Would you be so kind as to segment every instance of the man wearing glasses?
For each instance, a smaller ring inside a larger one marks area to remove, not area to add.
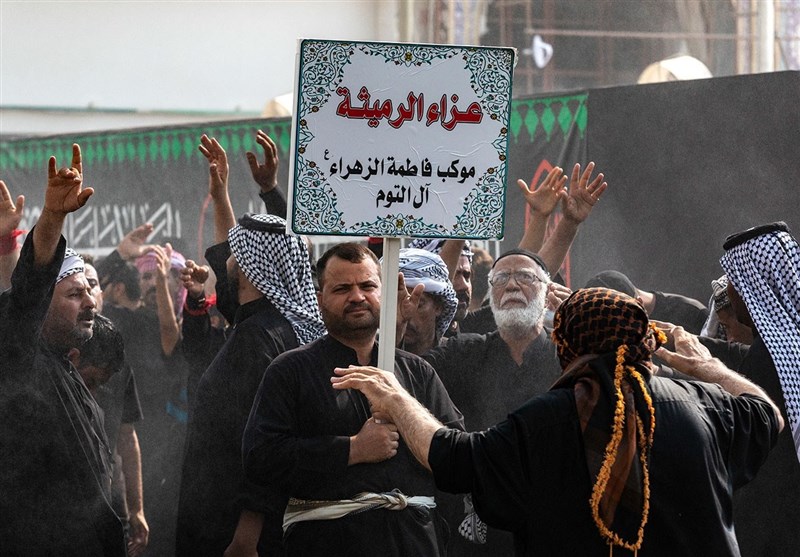
[[[498,329],[486,335],[462,334],[422,356],[436,369],[452,400],[464,415],[466,431],[480,431],[504,419],[508,413],[536,394],[546,392],[562,372],[555,350],[544,328],[543,320],[550,278],[544,262],[537,254],[523,249],[511,249],[497,258],[489,274],[490,302]],[[495,554],[513,554],[513,539],[510,533],[487,528],[476,516],[467,495],[463,509],[456,510],[463,518],[457,526],[459,533],[452,536],[451,549],[454,543],[471,554],[484,548]],[[452,520],[452,513],[446,512]]]

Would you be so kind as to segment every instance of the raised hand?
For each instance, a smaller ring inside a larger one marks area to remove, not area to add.
[[[259,163],[256,155],[252,152],[248,151],[246,155],[251,171],[253,178],[259,186],[262,192],[266,193],[277,187],[278,159],[278,150],[276,145],[272,139],[262,130],[258,130],[256,137],[256,142],[263,148],[265,160],[263,164]]]
[[[204,284],[209,276],[209,267],[202,265],[198,265],[192,260],[187,260],[184,268],[180,270],[180,278],[190,297],[197,299],[201,297],[204,293]]]
[[[24,195],[19,195],[16,200],[16,204],[12,199],[12,196],[5,183],[0,179],[0,237],[8,236],[19,227],[23,213],[25,199]]]
[[[70,168],[57,168],[55,157],[50,157],[48,164],[48,182],[45,197],[43,212],[49,212],[63,216],[84,206],[94,192],[93,188],[83,188],[83,174],[81,152],[79,144],[73,144],[73,154]]]
[[[229,166],[226,152],[215,138],[210,138],[204,133],[201,138],[200,151],[209,162],[209,194],[215,198],[227,194],[228,186]]]
[[[570,180],[569,193],[562,202],[562,209],[564,217],[576,223],[581,223],[589,216],[593,207],[607,188],[608,183],[603,181],[604,176],[602,172],[589,182],[595,167],[595,162],[590,162],[582,174],[580,164],[575,163]]]
[[[408,321],[417,313],[419,305],[424,289],[424,284],[419,284],[414,287],[410,293],[407,290],[403,274],[399,273],[398,279],[397,302],[398,313],[403,321]]]
[[[142,255],[150,249],[151,245],[146,244],[147,239],[152,232],[154,227],[152,223],[145,223],[134,229],[124,236],[117,247],[117,250],[121,258],[125,260],[132,260]]]
[[[563,174],[563,170],[559,167],[554,167],[538,187],[534,190],[530,189],[526,182],[520,179],[517,183],[527,203],[533,212],[544,217],[548,216],[553,212],[559,201],[567,197],[568,195],[565,185],[567,180],[567,176]]]
[[[548,287],[545,305],[546,309],[554,311],[572,294],[572,290],[567,287],[555,282],[549,282]]]

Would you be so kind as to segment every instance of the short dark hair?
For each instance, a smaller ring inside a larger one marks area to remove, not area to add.
[[[322,289],[324,282],[324,273],[328,262],[333,256],[354,263],[359,263],[365,259],[369,259],[375,262],[376,266],[380,267],[379,261],[373,252],[365,246],[355,242],[345,242],[333,246],[326,251],[320,258],[317,263],[317,279],[319,284],[319,288]]]
[[[98,279],[103,289],[110,285],[121,283],[125,286],[127,297],[132,300],[139,300],[141,297],[141,289],[139,283],[140,275],[138,270],[133,264],[121,261],[114,263],[110,262],[107,257],[94,265],[98,275]]]
[[[80,349],[80,367],[93,366],[112,373],[117,373],[122,369],[125,363],[124,342],[121,334],[109,319],[101,315],[95,315],[92,337],[83,344]]]

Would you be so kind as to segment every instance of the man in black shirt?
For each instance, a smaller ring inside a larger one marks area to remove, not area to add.
[[[732,525],[732,490],[748,482],[764,461],[785,423],[775,405],[759,387],[726,368],[680,327],[670,332],[678,353],[657,348],[667,339],[663,332],[650,325],[643,307],[629,296],[608,289],[594,288],[576,291],[556,312],[554,336],[564,374],[550,392],[533,398],[499,424],[483,432],[463,433],[444,427],[407,394],[392,374],[370,367],[339,368],[333,385],[336,390],[357,389],[366,395],[374,411],[387,414],[419,461],[433,471],[438,487],[451,492],[471,491],[478,514],[488,523],[514,532],[517,555],[568,555],[596,557],[608,555],[740,555]],[[656,351],[663,360],[699,381],[681,381],[652,375],[651,355]]]
[[[96,304],[83,272],[83,260],[68,248],[61,232],[67,215],[80,209],[95,190],[82,187],[82,165],[80,148],[74,144],[71,168],[56,169],[56,159],[51,157],[48,164],[48,181],[42,213],[22,248],[10,289],[0,294],[0,418],[0,494],[0,550],[4,555],[45,556],[124,556],[126,552],[121,524],[110,504],[110,454],[108,441],[102,426],[101,411],[66,355],[91,337]]]
[[[434,557],[441,554],[436,522],[433,480],[415,461],[404,442],[398,439],[396,428],[371,412],[365,398],[357,393],[336,393],[329,387],[335,366],[376,364],[378,347],[376,340],[380,311],[381,284],[379,263],[372,252],[360,244],[346,243],[332,247],[318,260],[319,307],[329,335],[277,357],[264,374],[245,433],[243,445],[245,472],[248,480],[290,501],[284,516],[284,540],[288,555],[398,556],[419,555]],[[461,427],[461,417],[432,368],[421,359],[404,351],[396,352],[394,374],[433,415],[452,426]],[[419,299],[421,286],[410,297]]]

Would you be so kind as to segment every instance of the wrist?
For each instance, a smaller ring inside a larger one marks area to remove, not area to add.
[[[15,229],[4,235],[0,235],[0,256],[12,253],[19,248],[17,238],[25,233],[26,231]]]

